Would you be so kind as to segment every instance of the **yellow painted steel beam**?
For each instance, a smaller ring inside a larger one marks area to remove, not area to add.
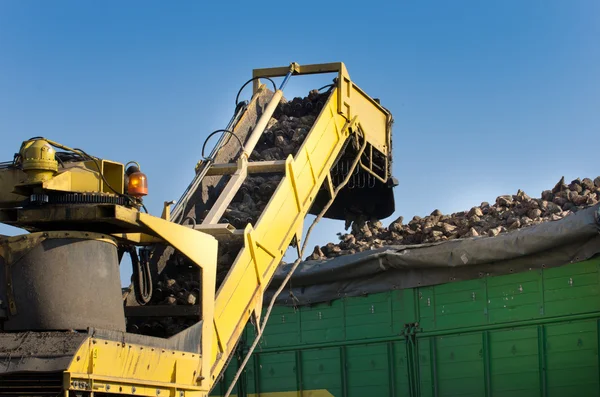
[[[382,124],[387,125],[391,124],[391,114],[376,101],[368,95],[351,80],[345,65],[342,61],[337,63],[301,65],[296,66],[296,71],[293,75],[305,75],[325,73],[338,73],[336,94],[338,101],[337,111],[348,120],[352,120],[354,117],[358,116],[365,130],[374,131]],[[387,134],[371,134],[368,138],[369,143],[383,153],[387,154],[391,146],[391,129],[387,128]],[[285,76],[289,70],[289,66],[285,67],[281,67],[257,69],[253,70],[253,77],[278,77]],[[258,84],[258,80],[254,81]]]
[[[213,374],[219,374],[241,334],[246,323],[253,313],[256,317],[260,317],[263,290],[279,264],[287,247],[294,236],[302,229],[304,218],[350,133],[350,128],[357,129],[356,119],[359,118],[364,130],[365,138],[370,142],[384,141],[389,132],[386,115],[379,106],[368,107],[369,101],[358,107],[361,114],[349,123],[348,114],[343,115],[338,112],[339,98],[335,89],[295,157],[286,159],[286,173],[253,229],[247,229],[246,245],[239,253],[228,275],[217,293],[215,305],[215,327],[222,342],[222,351],[213,351],[214,364],[211,370]],[[382,145],[382,152],[387,155],[387,145]],[[372,122],[363,123],[363,116]]]
[[[205,397],[208,393],[205,386],[197,386],[197,379],[201,370],[199,366],[200,358],[198,354],[176,351],[89,337],[79,348],[65,374],[63,382],[65,390],[85,390],[94,392],[156,397],[161,396]]]
[[[11,208],[17,206],[27,198],[27,196],[14,191],[14,187],[26,179],[27,175],[22,170],[9,168],[7,169],[0,170],[0,208]]]
[[[136,245],[149,245],[163,242],[163,240],[154,236],[143,233],[113,233],[112,236],[118,239],[123,240]]]
[[[139,221],[201,268],[202,287],[201,292],[202,318],[202,333],[201,348],[201,366],[199,372],[199,384],[208,391],[216,376],[210,374],[212,351],[216,349],[213,342],[213,336],[215,332],[213,320],[216,282],[217,254],[218,241],[212,236],[144,213],[139,213]]]
[[[137,222],[148,229],[147,234],[153,234],[172,246],[200,267],[203,284],[201,293],[202,317],[202,339],[197,341],[203,354],[169,350],[115,341],[91,338],[79,348],[66,372],[65,386],[72,390],[81,390],[81,385],[87,385],[90,390],[99,392],[148,396],[172,396],[176,392],[183,396],[205,397],[214,381],[210,374],[214,327],[213,318],[216,278],[217,240],[208,234],[143,213],[137,213]],[[125,238],[134,239],[139,235],[131,234]],[[140,234],[141,241],[146,234]]]
[[[338,73],[342,70],[345,70],[345,66],[343,62],[333,62],[333,63],[298,65],[295,66],[295,75],[323,74],[326,73]],[[286,75],[290,69],[290,65],[282,67],[263,68],[253,69],[253,77],[281,77]]]
[[[0,172],[0,181],[5,178],[12,178],[10,188],[13,188],[16,193],[26,196],[35,188],[40,188],[47,191],[64,192],[77,192],[81,193],[90,192],[100,192],[110,194],[116,194],[108,186],[101,177],[95,162],[91,161],[66,163],[64,167],[58,169],[57,174],[46,180],[30,182],[23,178],[24,173],[22,171],[15,169]],[[121,163],[100,159],[98,164],[102,173],[110,185],[121,195],[124,191],[124,167]],[[17,182],[15,175],[20,177]],[[0,200],[5,198],[0,195]]]
[[[274,160],[272,161],[263,161],[249,162],[247,165],[247,170],[248,174],[258,173],[262,173],[283,172],[285,169],[285,160]],[[238,168],[238,163],[225,163],[223,164],[215,164],[211,166],[206,175],[208,176],[217,175],[223,175],[232,174],[236,172]]]

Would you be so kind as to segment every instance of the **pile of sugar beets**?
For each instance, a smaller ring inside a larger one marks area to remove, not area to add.
[[[388,245],[404,245],[434,242],[485,235],[493,236],[513,230],[561,218],[600,201],[600,176],[593,180],[588,178],[574,180],[567,185],[563,177],[552,189],[542,192],[541,198],[532,198],[520,190],[514,195],[498,196],[493,204],[485,202],[466,211],[445,215],[437,209],[424,218],[415,215],[406,225],[402,216],[385,227],[378,219],[360,218],[351,221],[351,233],[339,234],[339,242],[316,247],[306,260],[320,260],[382,247]],[[284,160],[287,156],[296,154],[325,104],[329,93],[312,90],[307,97],[281,101],[251,156],[250,161],[275,160]],[[281,179],[282,175],[250,175],[245,181],[220,221],[243,229],[247,223],[255,223],[273,194]],[[154,288],[152,298],[148,305],[195,305],[199,303],[200,285],[196,271],[182,271],[175,275],[163,273]],[[128,324],[128,332],[163,337],[174,335],[195,323],[198,319],[167,317]],[[223,280],[241,247],[241,242],[219,243],[217,279],[219,283]]]
[[[532,198],[520,189],[515,195],[504,195],[497,197],[494,203],[485,202],[466,211],[446,215],[437,209],[425,217],[414,216],[406,225],[402,216],[385,227],[378,219],[360,219],[352,224],[351,233],[339,234],[340,242],[315,247],[313,252],[305,259],[320,260],[382,247],[386,245],[403,245],[427,243],[479,236],[495,236],[513,230],[563,218],[583,208],[597,204],[600,199],[600,177],[577,179],[565,184],[564,176],[552,189],[543,191],[540,198]]]

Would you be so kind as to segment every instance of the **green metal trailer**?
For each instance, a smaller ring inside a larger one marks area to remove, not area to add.
[[[585,259],[551,267],[540,263],[518,272],[509,267],[502,275],[484,274],[474,279],[344,297],[310,305],[281,305],[274,308],[260,344],[245,369],[232,395],[273,397],[310,396],[360,397],[399,396],[441,397],[458,396],[469,397],[600,396],[599,366],[600,310],[600,257],[597,253]],[[254,327],[249,325],[237,353],[212,395],[223,396],[254,337]],[[597,231],[587,239],[581,238],[579,247],[599,247]],[[581,255],[580,248],[574,257]]]

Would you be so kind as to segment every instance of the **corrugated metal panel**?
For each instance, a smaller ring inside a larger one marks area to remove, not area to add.
[[[328,396],[353,397],[357,396],[508,397],[596,396],[600,395],[599,367],[600,283],[600,257],[592,260],[550,269],[536,270],[516,274],[450,283],[429,287],[392,291],[365,296],[337,300],[327,304],[296,308],[277,307],[273,311],[263,339],[239,384],[238,396]],[[233,359],[222,385],[212,395],[223,395],[239,363]],[[247,344],[251,343],[254,333],[250,326],[246,334]],[[418,324],[413,333],[409,327]]]

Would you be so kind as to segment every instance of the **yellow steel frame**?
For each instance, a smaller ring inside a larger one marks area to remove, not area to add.
[[[338,86],[333,91],[302,146],[293,159],[290,155],[286,160],[285,175],[255,226],[247,225],[245,232],[245,246],[238,255],[227,277],[216,294],[215,319],[212,377],[220,374],[250,316],[260,319],[263,293],[265,287],[271,279],[293,237],[300,242],[304,219],[351,131],[362,130],[367,141],[387,157],[391,139],[389,126],[390,114],[374,100],[369,97],[352,82],[343,63],[320,65],[294,66],[295,74],[305,74],[338,72]],[[253,72],[254,77],[275,77],[287,74],[291,67],[259,69]]]
[[[82,362],[69,369],[73,377],[83,373],[94,377],[96,384],[112,387],[126,387],[123,392],[129,394],[134,386],[136,395],[156,396],[159,389],[161,393],[176,392],[186,396],[207,395],[226,364],[250,317],[260,318],[263,293],[292,239],[300,241],[304,219],[350,133],[360,128],[367,142],[387,156],[390,145],[389,113],[350,81],[344,64],[298,66],[297,74],[339,72],[338,86],[329,98],[302,146],[294,158],[290,155],[285,162],[285,175],[256,224],[247,226],[244,231],[244,246],[235,260],[228,275],[214,297],[214,317],[209,324],[205,320],[212,317],[203,311],[203,347],[201,357],[190,357],[189,353],[161,351],[130,345],[125,348],[105,341],[96,344],[97,353],[93,353],[94,343],[84,346],[81,353],[89,361],[105,355],[109,358],[89,372],[89,363]],[[270,77],[287,73],[289,67],[271,69],[255,70],[253,75]],[[194,250],[201,251],[201,244],[189,247],[191,260]],[[157,224],[153,229],[157,233],[164,227]],[[231,164],[228,171],[238,170],[238,166]],[[203,280],[203,291],[208,287],[207,280]],[[152,362],[160,362],[162,367],[153,366]],[[131,366],[132,361],[139,363],[137,367]],[[117,383],[110,386],[111,379]],[[188,229],[192,233],[198,232]]]
[[[174,390],[182,392],[181,396],[205,396],[212,384],[210,380],[210,360],[213,343],[212,339],[213,317],[215,297],[217,247],[217,240],[208,234],[143,213],[137,213],[136,221],[130,219],[130,223],[136,223],[146,231],[141,233],[116,234],[112,236],[136,243],[148,243],[158,238],[172,246],[201,268],[203,282],[201,303],[202,307],[202,328],[201,351],[208,354],[199,354],[155,348],[118,341],[106,340],[90,337],[80,346],[64,376],[64,387],[68,390],[83,390],[147,396],[171,396]]]
[[[261,216],[254,227],[247,225],[245,232],[245,246],[238,255],[227,277],[218,291],[215,304],[215,341],[218,345],[214,351],[222,353],[213,357],[212,374],[219,374],[241,334],[244,327],[252,314],[258,319],[261,313],[263,290],[275,271],[293,237],[300,241],[304,218],[350,132],[350,122],[337,112],[337,96],[332,95],[295,158],[289,156],[286,162],[286,173]]]
[[[294,68],[295,72],[294,75],[305,75],[331,73],[337,73],[337,89],[335,94],[337,97],[337,110],[339,114],[344,116],[347,120],[351,120],[356,116],[360,117],[361,124],[366,131],[374,131],[391,121],[391,114],[382,107],[379,103],[369,96],[356,85],[351,80],[344,62],[337,62],[335,63],[300,65],[296,64]],[[386,155],[391,145],[391,132],[386,127],[386,134],[374,134],[369,137],[369,143],[374,147]],[[255,69],[253,72],[253,78],[268,77],[279,77],[284,76],[289,72],[290,66],[282,67]],[[258,79],[254,81],[254,90],[256,91],[260,83]]]
[[[285,174],[255,226],[248,224],[243,232],[244,246],[235,260],[228,275],[215,295],[217,241],[208,234],[212,225],[200,225],[203,232],[142,213],[120,215],[130,223],[137,225],[132,232],[113,236],[139,244],[150,243],[159,239],[167,242],[202,269],[202,338],[200,355],[187,352],[166,350],[90,336],[80,347],[64,375],[64,385],[67,390],[85,390],[95,392],[148,396],[206,397],[215,384],[251,316],[258,320],[261,315],[263,293],[292,239],[300,242],[305,218],[320,188],[330,175],[330,170],[350,134],[359,130],[366,141],[386,156],[390,147],[389,113],[351,82],[343,62],[323,65],[294,66],[295,74],[304,74],[336,72],[339,76],[338,85],[333,91],[300,149],[294,157],[290,156],[283,162],[259,165],[241,161],[244,174],[257,167],[267,166]],[[278,76],[288,72],[290,67],[254,70],[254,75],[263,77]],[[238,172],[240,164],[216,167],[215,173]]]
[[[11,168],[0,171],[0,207],[13,207],[21,202],[32,193],[33,189],[38,188],[47,191],[74,192],[99,192],[115,194],[113,190],[109,188],[101,177],[95,162],[91,161],[83,161],[79,162],[68,163],[49,179],[31,182],[27,180],[27,175],[19,169]],[[124,191],[124,167],[121,163],[100,159],[98,163],[104,176],[112,187],[121,195]]]

